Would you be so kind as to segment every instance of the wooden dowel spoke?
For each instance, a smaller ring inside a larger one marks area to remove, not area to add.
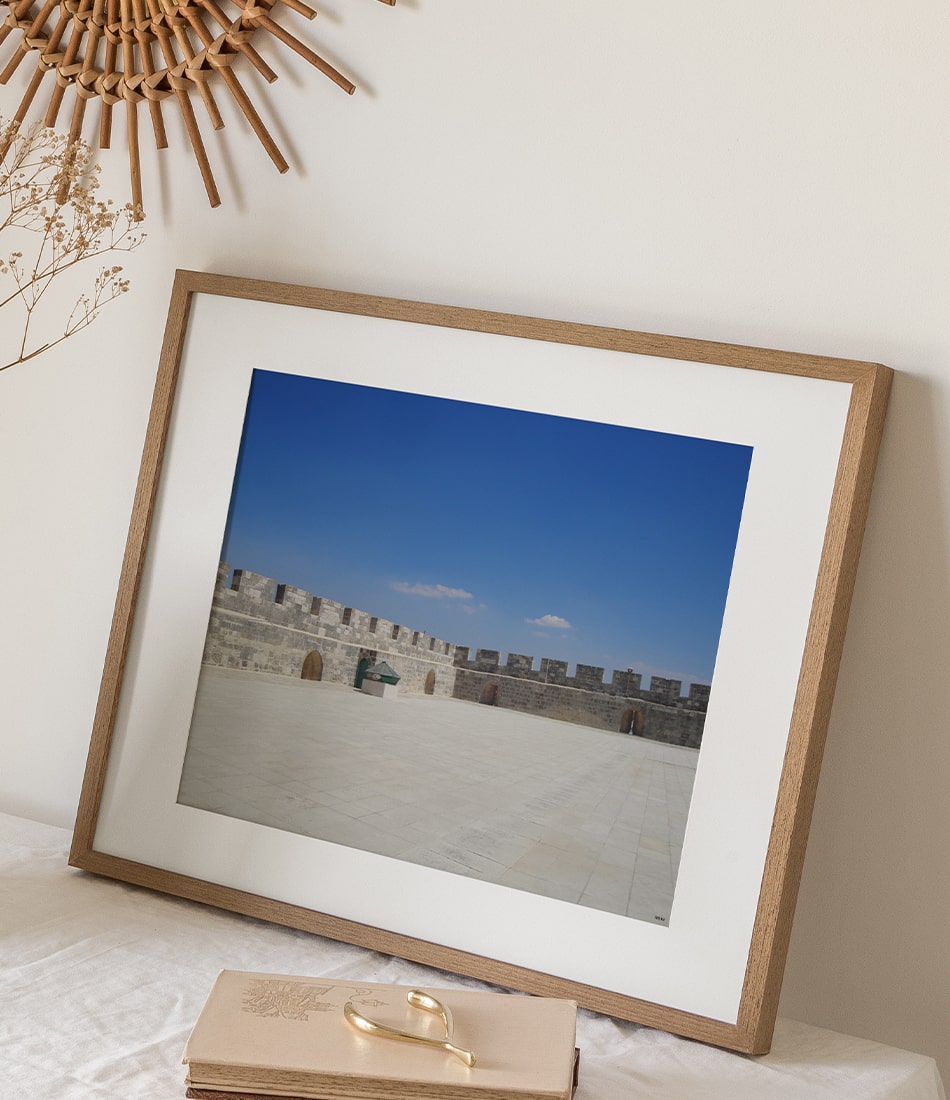
[[[224,124],[208,83],[203,80],[195,80],[195,84],[199,94],[204,102],[209,114],[213,128],[217,130],[223,128]],[[176,18],[172,21],[172,28],[179,46],[186,62],[192,62],[196,55],[195,51],[189,38],[185,23],[182,19]]]
[[[15,28],[20,26],[20,20],[26,18],[33,3],[33,0],[22,0],[16,5],[10,4],[9,8],[11,19],[0,27],[0,43],[2,43],[5,39]],[[53,10],[51,5],[48,10]]]
[[[186,92],[180,90],[177,94],[193,149],[211,206],[216,207],[220,205],[220,199],[211,169],[210,162],[203,144],[192,107]]]
[[[114,29],[119,19],[119,7],[118,0],[107,0],[107,20],[112,32],[107,37],[104,65],[104,76],[110,77],[114,74],[118,48],[118,44],[115,38]],[[111,145],[112,101],[104,94],[101,99],[99,142],[100,149],[108,149]]]
[[[0,162],[5,158],[10,147],[19,130],[21,120],[14,119],[6,129],[4,133],[0,133]]]
[[[61,13],[59,22],[50,36],[46,49],[41,56],[47,56],[55,53],[58,48],[63,35],[70,20],[68,13]],[[52,98],[47,113],[47,119],[49,116],[49,111],[52,107],[53,101]],[[44,120],[44,125],[49,126],[53,124]]]
[[[152,34],[147,28],[149,20],[142,0],[133,0],[133,9],[136,25],[136,36],[146,85],[156,72],[153,59],[151,46]],[[160,102],[157,98],[148,97],[148,106],[157,149],[166,149],[168,144]]]
[[[45,125],[51,128],[55,126],[61,104],[65,93],[66,85],[63,81],[69,79],[69,71],[76,62],[81,44],[86,32],[86,25],[81,17],[89,13],[92,8],[92,0],[82,0],[73,19],[73,27],[59,71],[62,79],[58,79],[51,98],[45,121]]]
[[[40,33],[50,15],[56,8],[58,0],[45,0],[45,2],[18,44],[14,53],[4,70],[0,74],[0,85],[8,82],[30,49],[27,43],[40,37]],[[16,18],[26,18],[33,3],[25,1],[16,7]]]
[[[13,117],[13,122],[18,127],[23,122],[43,79],[45,75],[45,71],[41,68],[37,67],[25,93]]]
[[[130,176],[133,206],[144,209],[138,137],[137,103],[127,97],[126,104],[128,146],[130,165]]]
[[[77,90],[68,140],[68,150],[77,149],[81,136],[87,97],[78,89]],[[85,74],[93,70],[98,42],[102,32],[101,23],[93,19],[88,25],[88,40],[86,44],[82,68],[82,73]],[[57,195],[57,201],[61,204],[67,201],[70,181],[65,173]],[[96,0],[93,12],[94,16],[98,13],[101,17],[102,0]]]
[[[126,86],[130,92],[133,88],[132,79],[136,73],[135,52],[134,25],[129,0],[119,0],[119,13],[120,35],[122,47],[123,71]]]
[[[268,83],[274,83],[277,79],[277,73],[270,67],[253,46],[248,43],[239,42],[235,44],[235,48],[239,50],[249,61]]]
[[[223,65],[217,69],[251,126],[280,173],[288,170],[289,166],[265,126],[230,65]],[[195,32],[206,48],[213,44],[214,38],[195,10],[189,7],[183,10]]]
[[[300,0],[280,0],[278,1],[309,20],[315,19],[317,12]]]
[[[281,174],[286,172],[289,166],[272,137],[265,127],[251,101],[239,83],[237,77],[230,69],[225,69],[222,75],[252,128],[264,147],[270,158]]]
[[[71,145],[81,140],[83,122],[86,100],[83,96],[77,94],[74,106],[71,121],[68,140]]]
[[[352,94],[355,90],[355,85],[308,47],[293,36],[268,16],[258,16],[255,20],[256,24],[262,27],[328,77],[348,94]]]
[[[203,142],[200,135],[192,106],[188,94],[180,80],[175,80],[172,85],[180,108],[211,206],[216,208],[220,203],[220,199]],[[178,67],[171,41],[171,33],[167,26],[156,22],[155,30],[168,70]]]
[[[58,6],[58,0],[46,0],[42,8],[41,8],[33,22],[26,32],[25,38],[30,39],[34,39],[40,37],[40,33],[47,20]]]
[[[56,196],[56,202],[62,206],[68,199],[73,179],[73,169],[76,161],[79,145],[84,104],[85,100],[81,97],[77,97],[65,155],[63,159],[62,170],[62,178]]]
[[[16,51],[2,72],[0,72],[0,84],[6,84],[13,75],[20,64],[26,56],[27,51],[19,46]]]
[[[252,64],[268,83],[274,83],[277,79],[277,74],[263,59],[250,43],[239,41],[235,43],[235,48],[245,55]],[[221,27],[226,32],[230,30],[232,23],[214,0],[199,0],[202,6]],[[185,9],[186,13],[192,11],[190,7]]]

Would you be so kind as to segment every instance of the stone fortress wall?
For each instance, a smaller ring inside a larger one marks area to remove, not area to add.
[[[573,677],[567,677],[568,663],[543,657],[537,670],[532,656],[509,653],[503,665],[499,651],[479,649],[472,659],[470,649],[245,570],[235,570],[229,586],[230,566],[219,564],[204,657],[208,665],[354,685],[363,669],[386,660],[400,676],[400,692],[441,696],[498,706],[693,748],[700,746],[710,687],[693,683],[687,696],[681,695],[682,681],[652,677],[649,690],[642,688],[642,677],[631,670],[613,672],[609,683],[604,682],[604,668],[578,664]]]
[[[246,570],[235,570],[230,587],[227,582],[231,567],[219,564],[203,661],[207,664],[299,678],[354,684],[361,660],[369,666],[385,659],[400,675],[400,691],[452,697],[455,678],[455,646],[443,640],[276,581]]]
[[[474,660],[468,660],[468,650],[457,646],[454,698],[486,703],[604,729],[642,736],[654,740],[697,748],[701,742],[710,687],[693,684],[687,697],[681,697],[681,681],[652,677],[649,691],[640,689],[641,675],[630,671],[613,671],[610,683],[603,683],[604,668],[578,664],[573,678],[567,676],[567,663],[542,657],[539,670],[533,670],[534,657],[510,653],[502,665],[498,651],[478,650]]]

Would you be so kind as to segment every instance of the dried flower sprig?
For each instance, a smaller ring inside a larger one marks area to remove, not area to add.
[[[5,250],[0,256],[0,309],[19,314],[20,326],[3,326],[3,333],[17,331],[13,347],[0,347],[0,372],[31,359],[88,327],[106,305],[128,291],[129,281],[121,275],[123,268],[115,264],[99,268],[90,291],[80,293],[59,332],[41,344],[34,336],[45,299],[54,281],[75,268],[112,252],[131,252],[145,239],[139,228],[143,217],[141,209],[128,204],[118,207],[97,197],[99,168],[88,145],[41,126],[21,130],[18,123],[0,123],[0,232]]]

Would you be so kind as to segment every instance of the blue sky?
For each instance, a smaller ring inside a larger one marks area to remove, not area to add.
[[[687,682],[711,682],[751,455],[749,447],[257,370],[253,380],[222,558],[230,563],[458,644],[604,666],[606,681],[614,668],[673,677]]]

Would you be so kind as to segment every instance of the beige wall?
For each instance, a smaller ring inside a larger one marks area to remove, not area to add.
[[[293,165],[281,178],[222,94],[227,129],[206,139],[224,202],[211,212],[172,109],[167,110],[171,148],[157,157],[142,126],[150,239],[128,263],[133,291],[87,333],[27,366],[0,375],[0,659],[4,716],[0,728],[0,809],[68,825],[77,799],[173,269],[187,267],[885,362],[898,371],[859,577],[782,1004],[784,1014],[934,1054],[950,1079],[950,851],[950,736],[950,592],[946,530],[950,508],[950,8],[933,0],[898,6],[889,0],[804,0],[785,6],[753,0],[659,4],[636,0],[403,0],[395,9],[366,0],[321,0],[322,16],[311,25],[286,12],[284,22],[357,78],[363,89],[349,99],[299,60],[266,50],[282,78],[269,89],[250,72],[243,79]],[[106,188],[124,197],[126,166],[118,154],[106,159]],[[19,75],[0,95],[0,111],[12,114],[25,82]]]

